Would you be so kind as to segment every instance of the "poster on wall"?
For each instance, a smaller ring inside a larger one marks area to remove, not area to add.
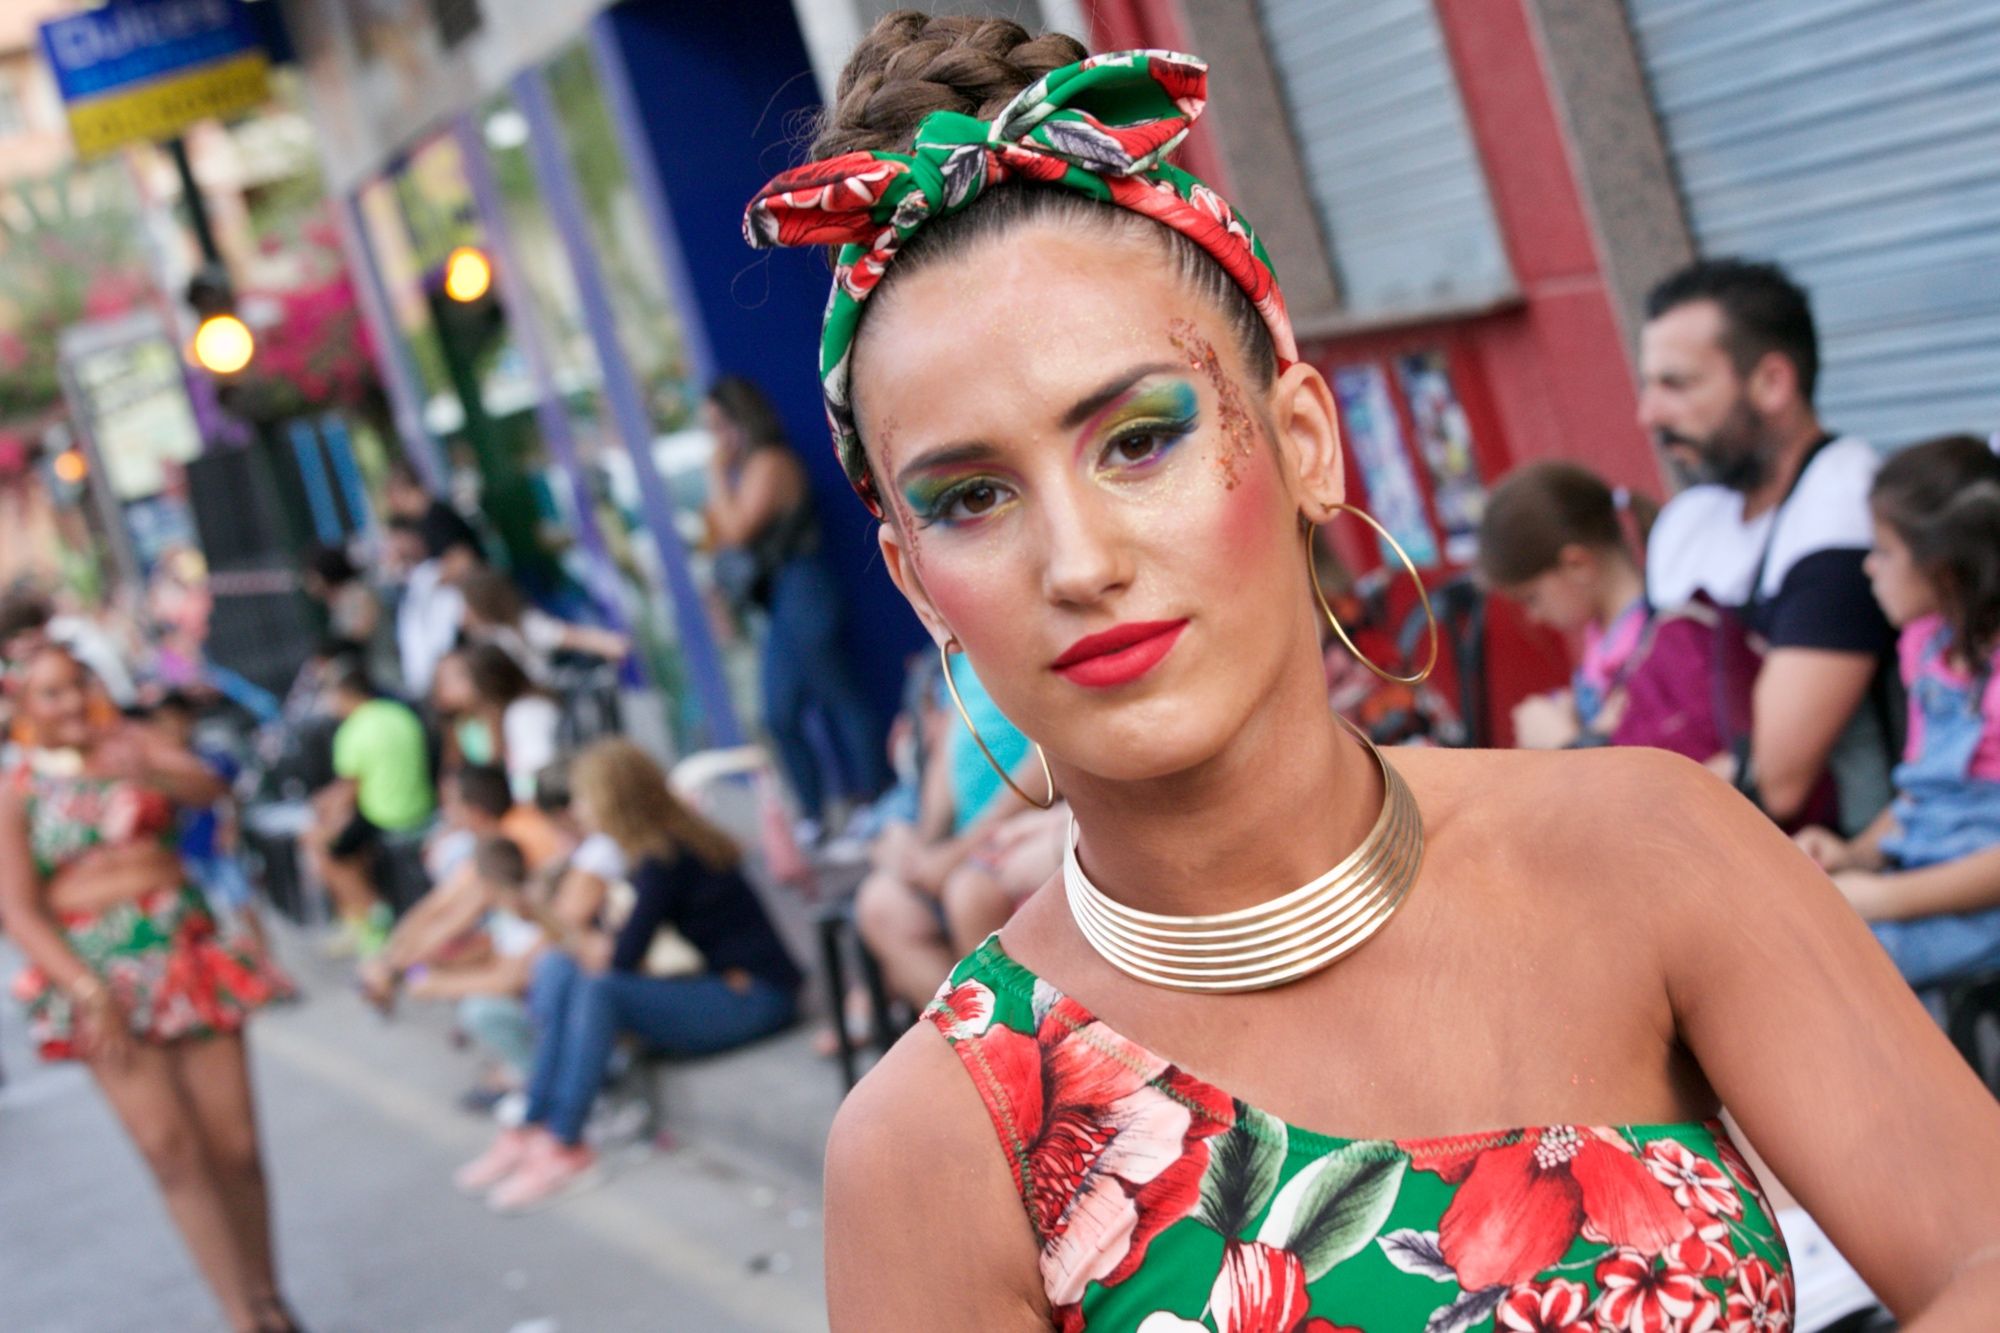
[[[1388,379],[1381,367],[1371,362],[1335,368],[1331,382],[1345,429],[1348,445],[1354,452],[1366,486],[1368,511],[1398,541],[1418,568],[1437,565],[1439,554],[1391,398]],[[1383,558],[1395,565],[1397,557],[1384,546]]]
[[[1445,353],[1431,350],[1399,358],[1396,363],[1398,379],[1415,424],[1419,452],[1431,475],[1433,504],[1444,539],[1444,557],[1454,564],[1468,564],[1476,554],[1478,532],[1486,494],[1478,469],[1469,422],[1452,383]]]

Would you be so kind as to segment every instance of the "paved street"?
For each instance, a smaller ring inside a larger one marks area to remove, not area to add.
[[[314,1333],[616,1333],[620,1330],[808,1330],[822,1327],[818,1150],[839,1092],[834,1071],[810,1055],[803,1029],[744,1053],[667,1073],[666,1096],[674,1150],[626,1149],[613,1156],[610,1183],[526,1218],[499,1218],[451,1191],[450,1172],[484,1145],[491,1127],[452,1106],[471,1061],[447,1045],[442,1011],[412,1012],[386,1025],[366,1011],[329,964],[309,963],[310,1000],[263,1016],[252,1038],[278,1215],[280,1254],[296,1307]],[[81,1068],[37,1065],[25,1047],[18,1008],[9,1003],[0,1026],[8,1083],[0,1092],[0,1328],[12,1333],[177,1333],[221,1326],[139,1164]],[[0,949],[0,970],[11,977],[18,960]]]

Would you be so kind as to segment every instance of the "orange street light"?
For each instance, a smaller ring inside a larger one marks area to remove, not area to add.
[[[233,313],[220,313],[204,319],[198,327],[191,344],[191,355],[195,364],[215,375],[233,375],[247,367],[255,353],[255,339],[247,325]]]
[[[445,262],[444,291],[452,300],[465,304],[476,302],[488,293],[492,279],[492,265],[484,252],[474,246],[460,246],[450,252]]]
[[[88,463],[82,451],[72,447],[56,455],[52,461],[52,468],[57,479],[68,485],[77,485],[83,482],[89,471]]]

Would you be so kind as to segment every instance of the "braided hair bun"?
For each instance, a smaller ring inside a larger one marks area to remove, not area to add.
[[[815,160],[853,151],[908,151],[922,117],[939,109],[991,119],[1020,91],[1053,70],[1085,58],[1087,51],[1077,40],[1056,32],[1033,37],[1017,23],[997,18],[937,17],[902,9],[882,17],[855,49],[840,74],[833,106],[827,111],[810,152]]]

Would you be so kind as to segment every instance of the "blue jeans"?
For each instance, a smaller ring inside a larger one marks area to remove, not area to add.
[[[2000,970],[2000,908],[1989,908],[1981,911],[1869,923],[1874,933],[1906,980],[1914,987],[1921,988],[1962,980]]]
[[[825,796],[818,757],[807,735],[806,716],[816,705],[836,752],[835,758],[848,795],[866,800],[887,787],[890,775],[871,710],[846,661],[839,642],[839,589],[831,573],[819,559],[807,556],[785,564],[774,577],[770,617],[761,666],[765,721],[786,777],[806,817],[822,818]]]
[[[796,991],[753,978],[741,991],[714,973],[660,979],[632,973],[586,973],[566,954],[548,953],[536,964],[527,1003],[538,1034],[528,1088],[527,1123],[544,1125],[566,1145],[580,1142],[589,1111],[602,1086],[619,1034],[630,1032],[664,1054],[686,1056],[723,1052],[784,1028],[796,1017]]]

